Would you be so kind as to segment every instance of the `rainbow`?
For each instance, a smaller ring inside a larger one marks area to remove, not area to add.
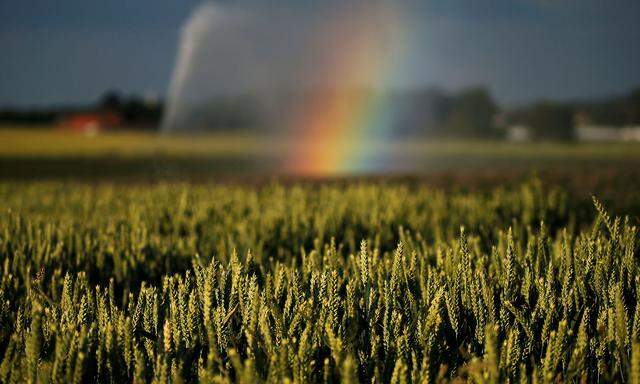
[[[319,40],[324,62],[319,64],[328,69],[330,81],[335,87],[303,102],[293,123],[301,134],[296,137],[294,148],[287,160],[287,168],[290,173],[309,176],[326,176],[372,172],[376,170],[380,164],[371,141],[387,138],[393,125],[393,107],[389,102],[385,89],[402,70],[401,66],[408,35],[406,17],[390,2],[360,10],[357,15],[343,15],[327,25]]]

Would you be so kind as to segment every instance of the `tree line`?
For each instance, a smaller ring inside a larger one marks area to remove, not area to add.
[[[516,108],[507,108],[499,105],[486,87],[478,86],[452,93],[438,88],[425,88],[392,92],[386,96],[393,112],[393,132],[400,136],[490,138],[504,137],[511,126],[525,126],[533,139],[568,140],[574,138],[575,126],[582,125],[617,127],[640,125],[640,87],[624,95],[591,100],[562,102],[549,100],[542,100]],[[116,91],[108,91],[93,105],[28,109],[10,108],[0,109],[0,124],[7,124],[28,126],[53,124],[64,116],[81,111],[111,111],[121,116],[124,127],[132,129],[156,129],[160,124],[163,108],[163,101],[150,101],[137,96],[124,96]],[[265,122],[280,122],[286,120],[295,108],[289,99],[274,96],[275,102],[270,101],[271,106],[280,104],[277,119],[261,110],[259,99],[251,96],[233,97],[216,97],[194,106],[190,120],[193,124],[212,130],[247,129],[259,129],[265,126]],[[277,128],[282,124],[274,123]]]

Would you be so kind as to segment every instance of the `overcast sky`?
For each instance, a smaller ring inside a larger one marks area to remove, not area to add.
[[[419,48],[410,56],[412,85],[427,84],[452,89],[486,83],[499,101],[512,104],[543,98],[563,99],[592,97],[624,92],[640,84],[640,1],[634,0],[464,0],[417,0],[409,6],[417,24],[413,38]],[[0,5],[0,105],[24,106],[94,101],[107,89],[152,96],[165,94],[172,74],[181,26],[201,0],[1,0]],[[319,3],[331,5],[331,1],[263,0],[271,4],[306,6],[311,13]]]

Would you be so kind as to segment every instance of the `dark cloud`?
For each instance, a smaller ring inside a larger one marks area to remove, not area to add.
[[[414,51],[409,54],[409,70],[400,82],[437,84],[446,88],[457,88],[472,84],[488,84],[501,101],[516,103],[540,97],[571,98],[619,92],[640,83],[640,51],[635,46],[640,37],[640,2],[629,0],[602,1],[598,0],[502,0],[482,1],[460,0],[436,0],[432,1],[404,1],[414,18]],[[133,92],[166,92],[174,63],[180,27],[199,1],[147,0],[126,1],[122,0],[98,1],[3,0],[0,4],[0,104],[21,104],[81,101],[97,98],[104,89],[116,87]],[[294,9],[295,13],[316,12],[319,3],[328,8],[343,2],[333,0],[325,1],[244,0],[227,2],[260,7],[266,5]]]

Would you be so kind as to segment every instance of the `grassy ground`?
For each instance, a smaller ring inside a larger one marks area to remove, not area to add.
[[[106,156],[129,157],[144,157],[158,155],[181,157],[196,156],[208,156],[213,157],[258,155],[263,156],[274,156],[296,144],[286,140],[271,136],[252,135],[245,133],[224,133],[193,136],[170,136],[149,132],[118,131],[102,133],[92,136],[46,128],[38,129],[25,129],[6,127],[0,127],[0,157],[55,157],[76,156],[97,157]],[[627,160],[640,161],[640,144],[632,143],[573,143],[551,142],[518,144],[499,141],[406,139],[394,141],[372,142],[375,151],[386,153],[404,153],[410,156],[479,156],[509,159],[529,159],[534,158],[554,160]]]
[[[90,136],[47,129],[33,129],[29,130],[6,127],[0,129],[0,179],[57,179],[64,178],[100,180],[142,180],[173,179],[185,180],[221,178],[253,178],[266,175],[286,176],[280,172],[295,144],[292,140],[238,133],[215,134],[191,137],[158,135],[153,133],[114,132]],[[520,173],[535,169],[539,171],[559,171],[567,173],[590,173],[596,171],[607,173],[640,167],[640,145],[621,143],[578,144],[574,143],[536,143],[518,144],[493,141],[448,141],[420,140],[402,140],[368,144],[372,151],[386,160],[392,175],[403,174],[421,175],[447,172],[483,174],[500,173]]]

